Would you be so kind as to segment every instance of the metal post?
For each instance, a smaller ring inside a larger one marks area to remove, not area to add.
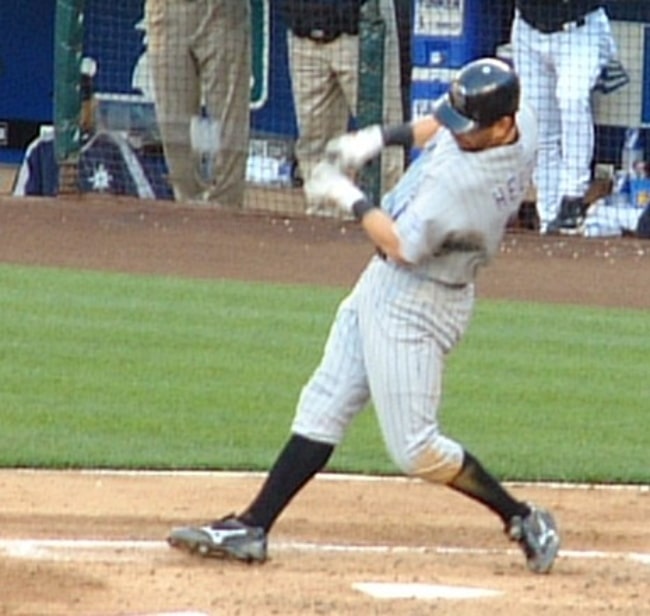
[[[357,114],[359,128],[382,122],[383,114],[384,51],[386,25],[381,15],[379,4],[379,0],[368,0],[361,6],[360,33],[358,105]],[[362,188],[372,202],[378,204],[381,194],[381,159],[377,158],[369,163],[361,172],[360,183]]]
[[[55,131],[55,154],[60,167],[60,187],[65,189],[71,180],[69,176],[72,170],[75,178],[80,148],[80,130],[81,96],[80,88],[81,74],[81,64],[83,49],[83,20],[84,0],[57,0],[55,22],[54,53],[54,106],[53,111]]]

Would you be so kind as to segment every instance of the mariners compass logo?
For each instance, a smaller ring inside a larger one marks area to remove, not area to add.
[[[93,171],[89,178],[89,182],[94,191],[102,192],[110,190],[113,178],[111,174],[103,163],[100,163],[94,166]]]

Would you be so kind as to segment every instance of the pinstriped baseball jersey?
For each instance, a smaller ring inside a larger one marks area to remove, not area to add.
[[[474,301],[474,280],[478,267],[488,262],[498,249],[508,218],[517,210],[532,175],[536,144],[535,122],[529,108],[518,113],[519,138],[516,143],[476,152],[462,152],[449,132],[440,130],[381,204],[396,221],[403,252],[412,264],[406,266],[374,256],[348,297],[340,304],[320,364],[302,391],[292,429],[295,433],[324,443],[339,444],[350,422],[372,399],[385,442],[393,461],[406,473],[416,472],[424,459],[433,460],[450,476],[459,470],[464,456],[461,445],[441,434],[437,417],[445,355],[459,342],[470,320]]]
[[[486,264],[497,251],[508,219],[516,212],[531,181],[536,145],[536,130],[533,115],[528,107],[519,112],[518,123],[522,129],[520,139],[512,145],[475,152],[469,152],[459,149],[450,133],[445,130],[440,131],[425,148],[397,188],[385,197],[382,207],[397,220],[402,250],[408,261],[415,264],[414,273],[448,283],[469,283],[475,278],[477,266]]]

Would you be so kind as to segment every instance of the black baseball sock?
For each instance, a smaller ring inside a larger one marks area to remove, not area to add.
[[[247,510],[238,517],[241,521],[252,526],[262,527],[267,533],[278,516],[300,489],[318,472],[323,469],[334,450],[334,445],[313,441],[299,435],[292,435],[277,459],[258,494]]]
[[[463,465],[460,472],[448,485],[453,489],[483,504],[499,516],[505,524],[515,515],[525,517],[531,510],[526,503],[514,499],[505,489],[497,479],[490,475],[480,462],[465,450]]]

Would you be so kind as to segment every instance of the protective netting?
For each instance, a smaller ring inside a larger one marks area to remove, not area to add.
[[[619,234],[631,230],[650,198],[646,130],[650,123],[650,5],[642,0],[621,2],[510,0],[237,0],[86,0],[59,0],[50,12],[41,11],[42,44],[20,61],[43,73],[46,62],[38,62],[39,54],[57,50],[57,70],[42,79],[51,81],[55,100],[35,101],[47,91],[28,91],[29,105],[20,102],[25,73],[4,59],[6,87],[0,93],[0,152],[14,163],[38,134],[40,126],[57,122],[57,140],[63,132],[59,111],[74,112],[80,97],[78,170],[81,190],[112,192],[222,206],[329,215],[332,211],[310,209],[301,186],[331,138],[346,130],[376,122],[395,123],[425,116],[464,63],[481,56],[498,56],[514,64],[521,77],[524,98],[539,116],[540,153],[533,186],[519,224],[529,228],[590,235]],[[415,154],[392,149],[362,173],[360,184],[375,201],[394,185]],[[83,17],[83,50],[76,55],[60,18],[78,8]],[[6,43],[21,35],[8,18]],[[16,15],[28,15],[30,2],[16,2]],[[20,59],[20,45],[11,45],[2,54]],[[76,89],[68,83],[71,66],[80,72]],[[18,192],[36,191],[24,178]],[[61,49],[69,49],[68,64],[61,60]],[[45,129],[42,139],[51,143],[53,133]],[[74,135],[66,123],[65,130],[74,145]]]

